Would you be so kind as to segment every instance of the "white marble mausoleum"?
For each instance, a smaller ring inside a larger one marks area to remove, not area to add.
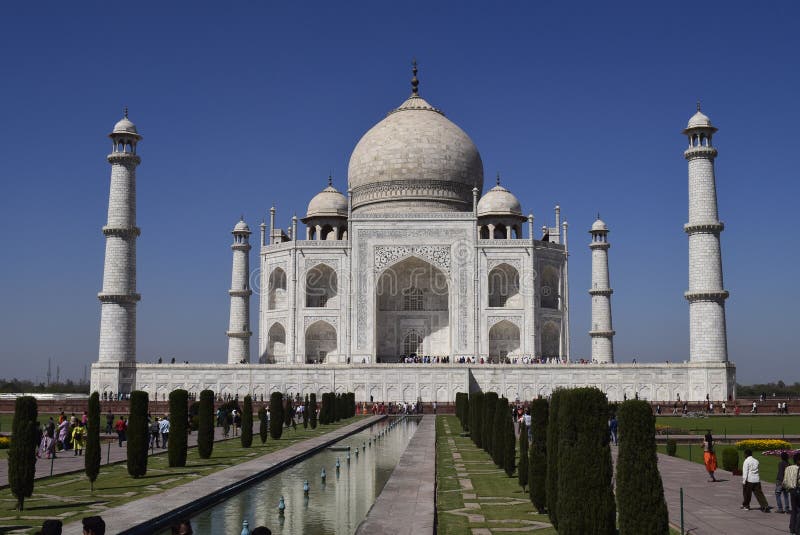
[[[261,223],[255,248],[258,271],[251,277],[251,230],[243,219],[233,227],[231,301],[227,360],[216,364],[143,364],[136,361],[136,241],[140,235],[136,222],[135,182],[140,134],[126,114],[112,131],[111,180],[102,293],[99,359],[92,365],[91,390],[115,394],[141,389],[161,398],[177,387],[196,393],[207,388],[222,394],[267,396],[275,390],[290,393],[355,392],[357,400],[453,402],[456,392],[496,391],[511,399],[530,399],[565,386],[597,386],[613,400],[637,396],[652,400],[722,400],[734,395],[735,367],[727,359],[720,239],[723,226],[717,216],[712,137],[717,130],[699,109],[684,132],[689,140],[689,205],[690,281],[689,286],[691,354],[668,364],[614,364],[608,226],[598,218],[591,230],[592,279],[589,292],[592,312],[592,358],[578,363],[570,355],[568,255],[586,253],[568,249],[568,225],[556,205],[554,217],[536,230],[533,214],[523,212],[521,201],[497,177],[484,193],[484,171],[479,150],[464,131],[419,95],[415,65],[411,96],[365,133],[351,154],[346,187],[337,190],[332,180],[309,201],[304,218],[293,218],[288,228],[276,227],[276,207],[270,208],[269,223]],[[258,282],[258,345],[255,356],[251,348],[250,299]]]

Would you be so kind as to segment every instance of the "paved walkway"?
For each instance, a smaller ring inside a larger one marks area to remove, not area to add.
[[[384,534],[389,535],[434,533],[435,515],[435,489],[436,478],[435,457],[436,430],[435,426],[436,416],[428,415],[423,417],[415,433],[378,498],[356,531],[356,535]]]
[[[54,460],[43,458],[38,460],[36,466],[36,479],[40,479],[51,475],[51,467],[53,475],[85,471],[85,462],[83,456],[75,456],[73,450],[59,452]],[[101,437],[101,465],[125,461],[127,457],[126,442],[120,448],[116,438],[109,440]],[[8,487],[8,463],[3,461],[0,465],[0,488]],[[193,432],[188,437],[188,447],[194,447],[197,443],[197,432]],[[222,427],[215,427],[215,441],[225,440]],[[156,448],[150,451],[151,455],[165,454],[168,450]],[[254,422],[254,436],[258,436],[258,430],[259,422]],[[229,438],[233,437],[232,430]]]
[[[750,511],[741,510],[742,496],[742,478],[720,469],[716,473],[717,482],[708,482],[708,475],[703,465],[676,457],[658,454],[659,469],[662,479],[671,524],[680,528],[680,488],[684,490],[684,526],[686,534],[697,535],[739,534],[748,535],[757,534],[788,533],[789,515],[772,512],[766,514],[758,510],[758,502],[753,495]],[[762,481],[762,488],[769,504],[775,507],[774,482]],[[616,464],[617,448],[612,446],[612,456]]]
[[[217,472],[205,477],[152,496],[138,500],[104,511],[102,516],[106,523],[106,533],[151,534],[168,527],[173,518],[191,517],[191,512],[202,509],[229,495],[234,494],[253,482],[264,477],[265,473],[295,462],[298,457],[303,457],[364,428],[383,418],[383,416],[372,416],[358,421],[331,432],[296,443],[277,451]],[[64,533],[78,533],[81,525],[80,521],[64,526]],[[151,521],[141,525],[142,519],[148,518],[160,522],[166,526],[156,525]]]

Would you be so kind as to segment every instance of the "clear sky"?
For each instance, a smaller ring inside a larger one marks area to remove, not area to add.
[[[570,266],[573,357],[589,356],[590,262],[588,229],[598,210],[611,229],[611,284],[617,361],[681,361],[688,358],[687,249],[687,175],[682,131],[698,100],[717,127],[717,177],[725,278],[730,359],[737,364],[737,381],[798,380],[795,313],[800,299],[796,276],[799,259],[797,234],[800,14],[798,2],[399,2],[94,3],[4,3],[0,18],[0,375],[43,379],[50,356],[66,377],[78,378],[97,355],[104,240],[109,178],[107,134],[127,106],[142,135],[138,176],[139,282],[138,359],[147,362],[162,356],[195,362],[226,361],[231,229],[242,212],[254,229],[274,202],[281,227],[323,187],[331,170],[337,187],[345,191],[348,156],[362,134],[409,95],[410,59],[419,59],[420,94],[463,128],[479,147],[489,188],[496,172],[536,218],[536,227],[552,222],[556,202],[570,223]]]

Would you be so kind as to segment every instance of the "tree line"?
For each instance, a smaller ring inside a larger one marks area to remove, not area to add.
[[[588,533],[607,534],[643,534],[669,535],[668,515],[661,478],[658,472],[655,437],[655,417],[646,401],[631,400],[612,406],[602,392],[594,388],[557,389],[548,400],[536,399],[530,404],[532,441],[524,423],[520,423],[518,481],[523,490],[527,487],[530,500],[539,514],[547,514],[560,535]],[[511,477],[514,473],[515,446],[512,410],[507,400],[492,392],[460,393],[456,395],[456,414],[464,431],[468,431],[474,444],[489,453],[495,463]],[[615,495],[612,483],[613,473],[607,418],[614,409],[618,418],[619,438]]]

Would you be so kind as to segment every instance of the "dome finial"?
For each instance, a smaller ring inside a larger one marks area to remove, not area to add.
[[[328,186],[331,187],[332,187],[332,173],[333,172],[329,173],[328,182]]]
[[[697,101],[697,112],[700,112],[701,110],[701,103],[699,99]]]
[[[128,119],[128,107],[126,106],[124,106],[124,118]]]
[[[500,175],[499,170],[496,175],[496,185],[500,186]]]
[[[417,77],[418,70],[417,66],[417,62],[415,58],[413,58],[412,63],[412,70],[413,76],[411,81],[412,89],[412,96],[418,96],[418,91],[419,81]]]
[[[598,210],[597,215],[597,220],[600,220],[601,219],[600,214],[600,213]]]

